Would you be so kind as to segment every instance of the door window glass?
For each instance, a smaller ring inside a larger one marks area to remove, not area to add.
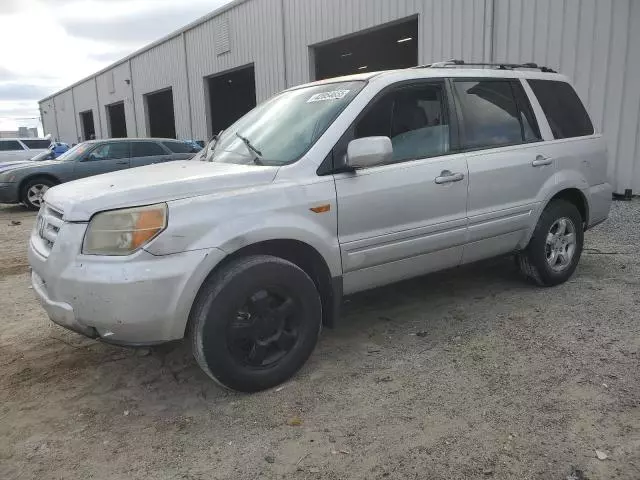
[[[162,144],[174,153],[182,154],[195,153],[201,150],[201,148],[197,149],[194,145],[187,144],[186,142],[172,141],[171,142],[167,141]]]
[[[454,90],[460,110],[462,148],[466,149],[489,148],[523,143],[523,134],[517,106],[509,81],[501,81],[490,80],[486,81],[453,81]]]
[[[129,157],[129,144],[125,142],[114,142],[110,143],[104,144],[98,147],[91,153],[90,158],[92,160],[124,159]]]
[[[540,141],[542,138],[537,121],[529,100],[520,81],[513,81],[511,84],[516,100],[520,114],[520,117],[523,128],[523,138],[525,142],[529,142]]]
[[[448,119],[444,107],[444,91],[443,84],[434,83],[417,87],[400,88],[386,94],[369,107],[366,113],[355,125],[354,138],[362,138],[372,136],[386,136],[391,139],[393,147],[393,163],[430,157],[444,154],[449,151],[449,128]]]
[[[0,151],[7,151],[24,150],[24,149],[21,144],[17,141],[13,140],[2,140],[4,141],[0,141]]]
[[[132,145],[131,157],[144,157],[151,156],[168,155],[161,146],[154,142],[133,142]]]
[[[569,138],[592,135],[594,131],[593,125],[585,108],[577,94],[571,85],[565,82],[548,80],[529,80],[528,82],[537,98],[547,118],[555,139]]]
[[[48,149],[51,145],[51,141],[49,140],[33,139],[25,139],[21,141],[30,149]]]

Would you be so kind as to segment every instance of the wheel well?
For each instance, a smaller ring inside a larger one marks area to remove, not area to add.
[[[24,189],[27,183],[35,179],[46,179],[58,184],[60,183],[59,179],[52,175],[48,174],[36,174],[31,176],[27,177],[20,182],[19,188],[18,193],[19,191],[20,200],[22,200],[22,196],[24,191]]]
[[[588,217],[589,213],[588,208],[588,204],[584,195],[580,190],[575,188],[566,189],[559,192],[548,202],[550,203],[557,199],[561,199],[566,201],[575,205],[579,212],[583,220],[584,226],[588,225]]]
[[[284,259],[294,264],[303,270],[314,282],[320,295],[323,312],[323,325],[327,327],[333,327],[338,315],[338,309],[341,299],[341,288],[336,291],[334,287],[334,280],[324,259],[316,249],[301,241],[280,239],[261,242],[244,247],[229,255],[215,267],[203,284],[204,285],[213,274],[230,262],[239,258],[254,255],[270,255]]]

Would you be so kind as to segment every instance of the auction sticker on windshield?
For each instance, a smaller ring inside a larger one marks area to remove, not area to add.
[[[339,100],[344,98],[351,90],[335,90],[327,92],[315,94],[308,99],[306,103],[311,103],[323,101],[334,100]]]

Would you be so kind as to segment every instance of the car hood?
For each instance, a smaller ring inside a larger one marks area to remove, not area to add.
[[[12,161],[0,162],[0,173],[5,173],[5,172],[37,167],[42,167],[43,165],[60,163],[55,161],[37,161],[37,162],[30,160],[23,160],[19,161]]]
[[[96,213],[100,211],[144,205],[234,190],[271,183],[278,171],[278,167],[269,167],[187,161],[174,161],[105,174],[63,184],[48,190],[45,197],[45,202],[64,212],[64,220],[78,222],[87,221]]]

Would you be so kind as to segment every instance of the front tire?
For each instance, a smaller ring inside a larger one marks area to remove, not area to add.
[[[546,207],[540,217],[528,246],[525,250],[517,255],[516,259],[522,273],[531,280],[541,286],[550,287],[566,282],[573,274],[579,262],[583,248],[584,237],[583,220],[576,206],[564,200],[555,200]]]
[[[258,255],[241,258],[231,262],[213,275],[203,287],[194,305],[192,320],[191,338],[194,355],[200,367],[213,379],[226,388],[244,392],[255,392],[273,387],[287,380],[297,372],[310,356],[317,342],[322,322],[322,309],[319,293],[313,281],[304,271],[292,263],[278,257]]]
[[[44,195],[48,189],[56,185],[56,183],[50,179],[46,178],[34,178],[27,181],[27,182],[22,188],[20,198],[21,202],[28,208],[31,210],[38,210],[42,204],[42,200]]]

